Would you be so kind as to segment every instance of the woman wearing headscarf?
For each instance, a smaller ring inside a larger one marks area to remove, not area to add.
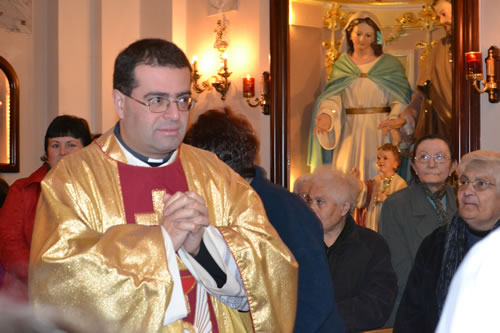
[[[352,16],[345,27],[341,50],[344,54],[335,62],[329,82],[315,104],[309,139],[308,164],[312,169],[322,164],[329,163],[336,169],[349,172],[354,168],[359,170],[362,182],[374,178],[378,173],[376,166],[377,147],[392,140],[388,135],[384,136],[377,126],[383,119],[396,119],[408,103],[412,93],[402,65],[395,57],[383,53],[383,42],[382,27],[375,15],[369,12],[361,11]],[[394,143],[399,143],[399,138],[395,138]]]
[[[28,296],[27,289],[28,266],[32,235],[37,204],[41,190],[40,183],[51,168],[55,166],[59,160],[68,154],[78,150],[87,145],[91,142],[91,135],[87,121],[78,117],[67,115],[62,115],[55,118],[51,123],[46,132],[44,145],[45,153],[42,157],[43,165],[27,178],[18,179],[11,187],[3,206],[0,210],[0,264],[5,268],[5,276],[0,288],[0,292],[21,301],[26,301]]]
[[[398,310],[394,327],[394,332],[401,332],[408,333],[415,332],[422,333],[435,331],[453,276],[467,253],[474,245],[491,231],[497,228],[500,223],[500,189],[498,185],[500,181],[500,153],[484,150],[480,150],[464,155],[457,170],[458,178],[458,212],[449,224],[440,227],[424,239],[418,251]],[[468,319],[475,321],[472,317]]]

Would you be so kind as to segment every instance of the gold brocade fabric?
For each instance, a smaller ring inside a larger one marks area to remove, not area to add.
[[[108,331],[133,332],[183,332],[181,320],[163,328],[163,318],[172,293],[173,279],[168,269],[159,222],[161,210],[137,216],[135,224],[126,224],[117,161],[127,162],[112,132],[108,131],[90,146],[60,161],[42,182],[42,193],[39,201],[32,243],[29,280],[30,298],[36,310],[47,304],[55,306],[61,314],[69,314],[74,310],[102,318],[113,325]],[[247,183],[212,154],[183,144],[179,155],[190,189],[203,197],[209,209],[210,223],[219,229],[231,250],[242,276],[248,297],[250,313],[239,312],[212,298],[220,332],[269,332],[292,332],[294,323],[297,292],[297,263],[268,221],[260,199]],[[152,200],[157,201],[160,193],[152,193]]]

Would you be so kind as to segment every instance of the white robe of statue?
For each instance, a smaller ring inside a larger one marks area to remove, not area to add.
[[[358,168],[362,182],[373,178],[379,173],[376,167],[376,160],[377,148],[382,144],[391,142],[390,135],[382,136],[382,132],[377,128],[379,123],[384,120],[397,118],[406,105],[398,101],[387,92],[370,79],[359,77],[351,85],[342,91],[340,95],[334,96],[326,100],[320,105],[319,112],[328,114],[332,120],[332,125],[328,133],[317,136],[322,147],[326,149],[335,149],[333,154],[332,167],[349,173],[352,168]],[[353,114],[347,114],[342,131],[339,112],[344,108],[363,108],[384,107],[391,107],[391,113]],[[362,73],[367,73],[370,69],[380,58],[380,57],[371,62],[358,66]]]

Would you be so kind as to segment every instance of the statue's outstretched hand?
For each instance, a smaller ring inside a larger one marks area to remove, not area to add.
[[[331,125],[331,121],[330,117],[326,114],[324,113],[320,113],[315,119],[315,126],[313,130],[314,135],[315,134],[323,134],[327,133]]]
[[[388,131],[392,129],[398,129],[402,127],[406,124],[406,122],[405,118],[401,117],[394,119],[388,119],[383,121],[379,123],[378,128],[378,129],[382,130],[383,136],[387,135]]]

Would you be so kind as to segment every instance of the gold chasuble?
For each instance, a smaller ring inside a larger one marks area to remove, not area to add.
[[[111,325],[111,331],[130,332],[185,332],[186,323],[181,319],[164,326],[165,313],[172,299],[175,280],[180,273],[170,271],[160,223],[164,193],[170,190],[161,186],[151,191],[148,201],[149,212],[130,215],[130,207],[137,204],[130,200],[132,193],[124,195],[124,189],[131,187],[121,183],[125,178],[120,178],[119,169],[128,162],[111,129],[89,146],[62,159],[44,179],[35,222],[30,260],[29,288],[31,301],[37,311],[45,304],[55,307],[62,314],[72,314],[74,310],[101,318]],[[183,144],[177,152],[188,189],[204,198],[209,211],[210,224],[217,229],[227,246],[241,276],[250,312],[242,312],[230,307],[210,294],[210,313],[216,317],[216,326],[219,332],[293,332],[297,297],[297,264],[291,253],[267,220],[263,206],[258,196],[245,181],[211,153]],[[185,290],[197,283],[189,276],[182,281]],[[178,256],[179,270],[186,271],[184,264]]]

